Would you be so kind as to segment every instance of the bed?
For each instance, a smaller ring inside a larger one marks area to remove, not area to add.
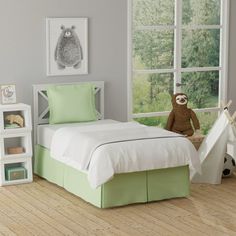
[[[72,127],[78,124],[54,125],[48,125],[49,121],[48,117],[49,115],[48,99],[46,90],[49,85],[45,85],[34,85],[34,141],[35,145],[34,162],[34,173],[78,196],[84,200],[100,208],[107,208],[136,203],[141,203],[180,197],[185,197],[189,195],[189,187],[190,179],[189,166],[186,162],[182,165],[139,171],[134,171],[126,173],[115,173],[114,176],[107,181],[94,188],[88,180],[88,172],[75,168],[71,165],[66,164],[56,159],[51,156],[50,144],[55,132],[62,129],[66,126]],[[117,122],[110,120],[104,120],[104,82],[100,81],[92,82],[95,86],[96,108],[99,119],[95,125]],[[72,83],[75,84],[84,84],[82,83]]]

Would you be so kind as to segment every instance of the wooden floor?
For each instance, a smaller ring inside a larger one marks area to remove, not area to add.
[[[159,235],[188,235],[192,236],[197,235],[236,235],[236,177],[223,180],[223,184],[216,186],[195,184],[191,186],[191,196],[187,198],[169,200],[146,204],[138,204],[111,209],[98,209],[85,202],[79,198],[52,184],[36,176],[32,184],[3,187],[0,188],[0,235],[51,235],[55,236],[60,235],[132,235],[136,236],[141,235],[148,235],[152,236]]]

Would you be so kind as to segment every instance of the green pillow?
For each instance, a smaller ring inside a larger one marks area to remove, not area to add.
[[[95,105],[95,86],[91,84],[87,83],[86,84],[74,85],[57,85],[49,86],[47,90],[48,99],[50,115],[49,118],[49,123],[52,124],[64,123],[79,122],[92,121],[97,120],[96,110]]]

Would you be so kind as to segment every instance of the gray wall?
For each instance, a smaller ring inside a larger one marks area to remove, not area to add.
[[[235,15],[236,9],[236,0],[231,0],[230,7],[230,18],[229,37],[229,67],[228,74],[229,78],[228,85],[228,98],[231,99],[232,99],[233,103],[230,110],[235,112],[236,108],[236,29],[235,25],[236,19],[236,13]]]
[[[127,84],[126,80],[127,62],[126,58],[127,32],[126,24],[127,20],[126,11],[127,0],[0,0],[0,21],[1,29],[0,52],[0,84],[15,83],[17,87],[17,95],[18,101],[32,104],[32,84],[82,81],[101,80],[106,81],[105,100],[105,117],[121,120],[126,120],[127,114],[127,98],[126,94]],[[45,27],[45,17],[89,17],[89,75],[46,77]]]
[[[1,29],[0,52],[0,67],[1,71],[0,80],[0,84],[13,83],[17,84],[17,95],[18,101],[32,104],[32,84],[81,81],[102,80],[106,81],[105,100],[105,117],[120,120],[126,120],[127,114],[127,84],[126,80],[127,62],[127,0],[0,0],[0,21]],[[45,17],[89,17],[89,75],[54,77],[46,77],[45,35]],[[233,100],[232,110],[236,110],[236,68],[235,64],[236,58],[236,29],[235,25],[236,19],[236,0],[231,0],[230,30],[229,59],[229,75],[228,98]]]

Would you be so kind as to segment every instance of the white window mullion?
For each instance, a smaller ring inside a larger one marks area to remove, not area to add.
[[[137,70],[133,70],[133,74],[153,74],[170,73],[176,73],[177,71],[177,69],[141,69]],[[222,69],[222,67],[190,67],[186,68],[180,68],[179,71],[183,73],[184,72],[202,72],[217,71],[221,71]]]
[[[181,68],[181,72],[202,72],[217,71],[221,71],[222,69],[222,67],[190,67],[186,68]]]
[[[177,71],[174,69],[147,69],[145,70],[133,70],[133,73],[138,74],[156,74],[160,73],[158,74],[165,73],[173,73]]]
[[[149,117],[153,117],[168,116],[170,112],[170,111],[164,111],[160,112],[155,112],[143,113],[139,113],[133,114],[133,118],[140,118]]]
[[[174,67],[175,71],[174,76],[174,93],[179,92],[179,88],[176,87],[176,83],[181,83],[181,67],[182,51],[181,53],[182,47],[182,42],[181,44],[182,38],[182,0],[175,0],[175,24],[176,28],[175,28],[174,47]]]
[[[168,116],[170,112],[171,111],[164,111],[160,112],[155,112],[143,113],[139,113],[133,114],[133,118],[138,118],[149,117],[153,117]],[[199,111],[199,113],[212,112],[217,112],[221,110],[221,108],[219,107],[212,107],[210,108],[205,108],[197,109],[193,109],[194,111],[198,113]]]
[[[219,107],[222,100],[225,104],[227,101],[227,90],[228,82],[227,84],[228,78],[228,47],[229,41],[228,43],[229,37],[228,38],[229,32],[229,17],[230,1],[228,0],[221,0],[221,25],[223,25],[223,26],[220,32],[220,66],[222,69],[219,74]]]
[[[182,29],[189,30],[196,30],[200,29],[198,30],[209,29],[220,29],[224,27],[221,25],[184,25],[183,24]]]
[[[166,30],[173,30],[177,27],[174,25],[158,25],[154,26],[136,26],[134,30],[136,31],[151,30],[161,31]]]
[[[132,120],[133,116],[133,95],[132,86],[133,80],[132,82],[133,72],[133,63],[132,54],[133,56],[132,47],[132,42],[133,28],[132,30],[133,24],[133,17],[132,19],[133,13],[133,2],[132,0],[128,0],[127,3],[128,16],[127,25],[127,36],[128,34],[127,43],[127,65],[128,63],[127,72],[127,119],[128,121]]]

